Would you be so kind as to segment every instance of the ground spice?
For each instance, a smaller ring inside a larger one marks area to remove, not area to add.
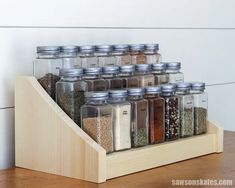
[[[132,144],[134,147],[143,146],[147,145],[148,143],[148,137],[147,135],[148,133],[146,128],[139,128],[137,132],[133,133],[135,132],[132,132]]]
[[[60,79],[60,77],[51,73],[49,73],[44,76],[38,79],[38,81],[45,90],[52,98],[54,100],[55,100],[56,92],[56,81],[57,83]]]
[[[181,112],[181,137],[193,136],[192,135],[194,134],[193,113],[193,109],[191,108],[186,108],[182,111]]]
[[[194,110],[194,124],[195,132],[193,132],[197,135],[200,134],[208,132],[207,131],[207,109],[205,108],[199,107],[195,107]]]

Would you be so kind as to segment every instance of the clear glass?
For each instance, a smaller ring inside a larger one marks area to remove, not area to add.
[[[166,93],[162,95],[165,100],[165,141],[169,141],[177,139],[180,137],[180,120],[179,105],[179,101],[178,97],[174,95],[174,93]]]
[[[56,82],[60,80],[59,73],[59,69],[62,68],[62,63],[61,59],[58,58],[58,54],[55,54],[46,53],[42,54],[38,54],[38,58],[33,62],[33,71],[34,75],[38,80],[39,82],[49,95],[55,100]]]
[[[132,65],[133,64],[146,64],[147,62],[147,58],[144,52],[138,51],[132,51],[130,52],[131,58]]]
[[[114,150],[116,151],[123,150],[131,148],[131,104],[125,100],[127,99],[123,97],[124,98],[110,98],[109,102],[112,106],[113,110],[113,124],[114,144]]]
[[[152,73],[154,76],[155,85],[160,85],[169,83],[169,74],[164,72],[160,72],[154,71]]]
[[[103,77],[107,83],[107,89],[122,89],[122,83],[123,85],[122,80],[122,79],[115,74],[105,74],[101,77]]]
[[[100,52],[96,52],[95,55],[97,56],[98,62],[99,67],[110,66],[116,66],[116,61],[115,57],[111,55],[111,53]]]
[[[112,105],[108,104],[106,100],[99,100],[95,101],[88,100],[86,104],[81,107],[81,115],[82,123],[81,121],[82,128],[91,138],[99,144],[105,149],[107,153],[113,152],[114,150],[113,137],[113,129],[112,125],[113,119]]]
[[[74,77],[70,78],[62,77],[61,80],[56,83],[56,101],[57,103],[71,119],[73,119],[76,124],[81,127],[80,111],[80,107],[85,104],[85,101],[84,92],[87,91],[87,84],[85,81],[81,80],[81,77]]]
[[[169,83],[180,83],[184,82],[184,74],[182,72],[173,70],[167,70],[167,73],[169,73]]]
[[[119,76],[122,80],[122,88],[124,89],[131,88],[135,88],[140,87],[139,80],[140,79],[136,76],[132,74],[134,73],[123,73],[119,74]]]
[[[139,72],[141,71],[137,72],[136,73],[137,78],[138,76],[139,82],[139,86],[142,87],[153,86],[154,84],[154,80],[155,82],[154,77],[154,75],[147,71]]]
[[[64,52],[60,54],[60,55],[62,62],[62,68],[78,68],[82,67],[81,63],[81,59],[78,55],[77,57],[77,53],[72,53]]]
[[[149,112],[149,143],[152,144],[157,143],[164,142],[165,138],[165,103],[164,98],[163,98],[158,95],[150,94],[146,94],[144,98],[148,100]]]
[[[80,53],[79,55],[81,60],[81,64],[82,68],[98,67],[99,66],[98,64],[98,60],[96,56],[95,57],[94,53]]]
[[[161,54],[157,52],[159,51],[157,50],[145,50],[145,52],[144,52],[146,56],[146,63],[148,64],[152,64],[161,62]]]
[[[131,64],[131,57],[129,53],[127,52],[114,52],[111,54],[115,57],[116,63],[115,62],[116,66],[120,66],[124,65]]]
[[[149,142],[149,138],[148,134],[149,130],[148,129],[149,125],[148,120],[148,101],[145,99],[143,99],[143,96],[130,96],[129,99],[130,103],[131,101],[132,116],[131,135],[132,147],[138,147],[147,145]]]
[[[206,92],[200,91],[192,91],[194,90],[190,91],[194,97],[194,130],[195,130],[194,134],[197,135],[202,134],[207,132],[207,123],[208,105],[208,95]]]
[[[102,78],[101,79],[100,75],[85,75],[84,74],[83,79],[86,81],[88,85],[88,91],[106,91],[108,89],[108,85],[106,81]]]
[[[189,94],[189,91],[179,91],[178,90],[177,95],[179,99],[180,120],[180,137],[186,137],[194,135],[194,99],[193,95]]]

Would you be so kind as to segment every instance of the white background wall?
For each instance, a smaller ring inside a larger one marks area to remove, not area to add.
[[[117,0],[101,0],[97,1],[87,0],[72,0],[68,1],[62,0],[43,0],[37,1],[23,0],[19,1],[15,0],[0,0],[0,7],[0,127],[0,169],[8,166],[13,163],[13,129],[14,125],[13,121],[14,105],[14,80],[17,75],[32,75],[32,60],[35,56],[35,49],[37,45],[58,45],[71,44],[80,45],[84,44],[121,43],[148,43],[159,42],[164,61],[181,61],[186,81],[205,81],[208,85],[207,91],[209,94],[209,118],[222,126],[227,130],[235,130],[233,123],[235,120],[234,112],[235,100],[232,99],[235,95],[235,66],[234,62],[235,56],[235,15],[234,10],[235,4],[235,0]]]

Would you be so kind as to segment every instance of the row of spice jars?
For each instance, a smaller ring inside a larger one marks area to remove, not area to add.
[[[76,76],[88,82],[88,91],[103,91],[111,89],[123,89],[137,87],[143,87],[163,84],[170,83],[178,83],[184,81],[184,76],[181,71],[180,73],[181,63],[177,62],[173,62],[169,63],[145,64],[129,65],[117,66],[95,67],[85,68],[87,69],[78,68],[80,73]],[[47,70],[44,70],[39,73],[35,75],[39,82],[53,99],[55,98],[55,85],[58,80],[62,77],[69,80],[66,75],[55,75]],[[59,68],[63,73],[64,66],[63,69]],[[76,73],[76,69],[70,69],[75,71]]]
[[[207,95],[204,91],[206,84],[197,82],[198,83],[190,83],[168,84],[160,86],[154,86],[143,88],[131,88],[127,90],[110,90],[109,93],[105,91],[101,92],[85,92],[86,104],[81,107],[81,121],[82,129],[92,138],[105,149],[107,153],[128,149],[132,147],[138,147],[161,142],[174,140],[183,137],[201,134],[206,132],[207,116]]]
[[[119,44],[117,45],[107,45],[87,46],[89,45],[83,46],[60,46],[62,47],[54,46],[41,46],[37,47],[37,59],[41,61],[45,60],[54,61],[62,63],[67,67],[65,68],[81,67],[85,68],[90,67],[116,66],[128,64],[151,64],[155,63],[160,62],[161,56],[159,52],[159,44],[135,44],[131,45]]]

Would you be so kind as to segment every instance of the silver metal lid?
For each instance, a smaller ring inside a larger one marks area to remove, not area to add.
[[[146,87],[145,89],[145,93],[148,94],[160,94],[162,91],[162,87],[160,86],[149,86],[151,87]]]
[[[61,48],[61,52],[76,52],[77,53],[79,49],[79,47],[77,46],[67,45],[69,46],[62,46]]]
[[[83,53],[87,53],[85,52],[90,53],[91,53],[95,51],[95,46],[89,45],[83,45],[85,46],[80,46],[80,52]]]
[[[103,100],[108,99],[109,93],[105,91],[95,91],[91,92],[85,92],[85,98],[92,100]]]
[[[129,88],[127,91],[129,96],[137,96],[144,95],[144,88]]]
[[[194,90],[198,90],[202,91],[205,90],[206,84],[203,82],[192,82],[191,85],[191,89]]]
[[[111,45],[100,45],[96,46],[96,51],[99,52],[111,52],[113,50],[113,46]]]
[[[109,93],[110,97],[115,98],[122,98],[127,97],[127,90],[110,90]]]
[[[137,64],[135,65],[136,71],[150,71],[152,67],[152,65],[150,64]]]
[[[166,85],[161,85],[162,87],[162,93],[169,93],[177,91],[176,90],[176,84],[164,84]]]
[[[152,64],[152,70],[155,71],[162,71],[166,70],[166,64],[164,63],[156,63]]]
[[[49,52],[52,53],[54,52],[57,53],[60,51],[60,47],[58,46],[38,46],[37,49],[37,53]]]
[[[144,51],[145,49],[145,45],[143,44],[134,44],[130,45],[130,50],[133,51]]]
[[[159,50],[159,44],[145,44],[145,49],[148,50]]]
[[[75,77],[82,76],[84,71],[84,69],[80,68],[75,68],[77,69],[74,68],[72,69],[61,69],[59,70],[59,74],[60,76],[69,77]]]
[[[116,44],[118,45],[114,45],[113,47],[115,51],[128,51],[129,49],[129,45],[125,44]]]
[[[85,74],[90,75],[97,75],[102,73],[102,68],[100,67],[88,67],[90,68],[85,68],[84,70]]]
[[[181,67],[181,63],[179,62],[168,62],[170,63],[166,63],[166,69],[169,70],[179,70]]]
[[[120,67],[120,72],[123,73],[130,73],[135,71],[135,65],[124,65]]]
[[[177,83],[176,86],[178,91],[183,91],[191,89],[191,85],[193,84],[189,83]]]
[[[103,73],[106,74],[112,74],[119,73],[119,67],[115,66],[105,66],[107,67],[103,67]]]

